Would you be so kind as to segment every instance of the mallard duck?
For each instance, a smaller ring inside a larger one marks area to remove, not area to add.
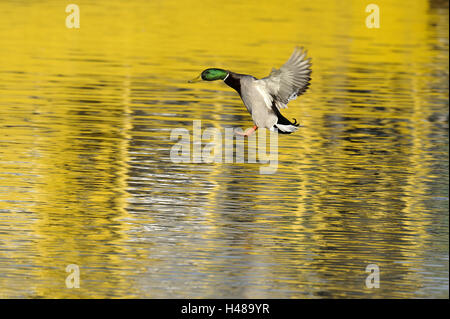
[[[261,79],[258,79],[251,75],[241,74],[218,68],[211,68],[205,69],[198,77],[188,82],[209,81],[222,80],[229,86],[238,92],[244,104],[251,115],[255,125],[244,133],[240,132],[235,132],[240,135],[249,136],[259,128],[265,128],[285,134],[289,134],[294,132],[298,129],[299,123],[295,120],[292,122],[287,119],[280,113],[280,109],[287,108],[288,103],[304,93],[310,85],[311,63],[311,58],[305,59],[307,54],[305,50],[297,47],[288,60],[280,69],[273,69],[269,76]]]

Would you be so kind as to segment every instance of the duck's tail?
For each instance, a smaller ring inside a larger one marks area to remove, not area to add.
[[[298,130],[299,124],[300,123],[297,123],[296,119],[294,119],[294,123],[290,122],[292,124],[285,125],[287,124],[280,124],[278,123],[273,126],[278,129],[278,133],[283,134],[290,134]]]
[[[276,124],[273,127],[278,129],[278,133],[285,134],[290,134],[298,130],[299,124],[294,118],[294,122],[292,122],[285,118],[280,112],[276,106],[273,106],[272,108],[276,114],[278,119]]]

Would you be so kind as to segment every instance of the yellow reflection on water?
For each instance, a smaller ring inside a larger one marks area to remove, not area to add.
[[[79,1],[81,29],[66,29],[65,1],[0,2],[0,72],[3,80],[0,86],[0,297],[97,297],[279,297],[283,298],[354,297],[448,297],[448,248],[448,166],[448,132],[448,11],[437,1],[377,1],[381,14],[381,28],[372,30],[365,26],[367,2],[354,0],[343,4],[333,1],[286,1],[282,5],[274,1]],[[284,116],[299,119],[303,126],[297,134],[279,137],[279,165],[276,175],[259,175],[259,164],[173,164],[169,158],[171,129],[183,127],[192,131],[192,120],[202,120],[202,128],[249,127],[252,123],[237,95],[221,83],[185,83],[206,67],[221,67],[262,78],[285,61],[296,45],[305,46],[313,60],[312,86],[305,95],[289,104]],[[378,291],[364,288],[366,264],[378,263],[386,280]],[[81,267],[81,286],[79,290],[65,288],[65,266],[74,263]]]

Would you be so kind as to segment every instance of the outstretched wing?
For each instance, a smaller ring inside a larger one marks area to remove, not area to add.
[[[269,76],[259,80],[260,83],[271,96],[275,103],[278,109],[287,107],[287,103],[292,100],[295,99],[306,91],[310,84],[311,64],[311,58],[305,59],[307,52],[301,48],[296,47],[288,61],[279,69],[273,69]]]

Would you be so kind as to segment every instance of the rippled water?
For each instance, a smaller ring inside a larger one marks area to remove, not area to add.
[[[65,28],[65,1],[2,1],[0,10],[0,298],[114,297],[127,298],[215,297],[252,298],[394,298],[429,297],[448,298],[448,13],[445,1],[380,1],[381,29],[367,29],[365,3],[354,0],[343,6],[333,1],[288,1],[281,6],[276,2],[245,1],[105,1],[76,1],[80,8],[80,29]],[[252,122],[237,94],[222,83],[185,83],[206,67],[221,67],[263,78],[287,59],[295,45],[304,45],[313,59],[312,85],[306,94],[290,104],[284,115],[301,121],[302,126],[296,134],[278,136],[278,168],[276,174],[260,174],[261,163],[172,163],[170,131],[177,128],[192,130],[193,120],[201,120],[202,128],[250,127]],[[80,289],[66,289],[66,267],[69,263],[80,266]],[[366,265],[377,264],[380,270],[380,288],[366,289]]]

